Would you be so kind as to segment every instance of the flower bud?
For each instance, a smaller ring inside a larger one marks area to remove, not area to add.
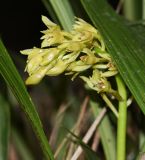
[[[96,56],[92,56],[84,55],[86,56],[81,56],[80,58],[83,63],[86,64],[94,65],[95,63],[99,62],[99,58],[95,57]]]
[[[73,41],[77,41],[85,44],[91,44],[93,40],[93,34],[91,32],[87,31],[81,31],[79,32],[75,32],[73,33],[74,35],[72,39]]]
[[[32,60],[31,59],[36,57],[37,55],[40,56],[38,55],[43,56],[45,54],[44,49],[34,47],[33,49],[28,49],[20,51],[22,53],[20,54],[28,55],[28,60]]]
[[[114,76],[119,72],[116,70],[112,71],[108,71],[101,73],[101,76],[104,77],[109,77]]]
[[[49,20],[46,16],[42,16],[42,20],[45,25],[49,28],[49,27],[53,27],[57,25],[56,24]]]
[[[42,69],[42,66],[39,70],[29,77],[27,79],[25,83],[27,84],[25,85],[33,85],[37,84],[42,80],[45,75],[45,74],[47,71],[48,70],[47,67],[43,67]]]
[[[80,52],[85,46],[83,43],[72,41],[68,42],[66,42],[58,46],[59,49],[64,49],[68,52],[78,52],[79,51]]]
[[[92,66],[88,64],[85,64],[81,61],[75,61],[73,62],[68,66],[67,71],[71,72],[69,71],[76,72],[81,72],[86,70]]]
[[[33,49],[24,49],[26,50],[21,50],[20,53],[24,55],[30,55],[32,53]]]
[[[72,52],[72,53],[65,55],[61,58],[63,61],[66,61],[64,62],[68,64],[69,62],[69,64],[75,61],[79,55],[81,53],[77,52]]]
[[[44,39],[41,44],[41,48],[47,47],[60,44],[63,43],[64,39],[63,35],[59,27],[57,26],[55,27],[49,31],[50,30],[42,31],[42,33],[46,34],[40,38],[43,39]]]
[[[33,58],[30,60],[29,59],[26,67],[26,71],[31,75],[34,71],[35,73],[35,70],[38,70],[36,69],[40,67],[39,66],[42,60],[42,56],[41,55],[37,55],[37,56]]]
[[[48,64],[59,56],[59,50],[56,48],[49,48],[51,49],[47,49],[47,53],[43,56],[43,59],[40,64],[41,66],[48,65]]]
[[[73,26],[74,30],[80,31],[84,30],[94,33],[94,34],[98,32],[94,27],[82,19],[81,18],[77,18],[77,20],[76,20],[74,25]]]
[[[44,34],[44,35],[40,38],[44,40],[42,41],[41,45],[41,48],[47,47],[60,44],[63,43],[64,39],[63,33],[58,25],[57,25],[49,20],[47,17],[43,16],[42,15],[42,20],[44,23],[48,28],[47,30],[41,32]]]
[[[86,78],[88,77],[82,76],[79,77],[84,80],[88,85],[91,89],[96,90],[98,93],[103,92],[109,92],[111,90],[111,86],[109,82],[108,82],[106,78],[102,77],[101,76],[100,72],[97,70],[93,70],[93,72],[92,77]]]
[[[70,64],[67,64],[63,61],[62,60],[58,60],[54,67],[47,71],[46,75],[51,76],[56,76],[64,72],[68,66]]]

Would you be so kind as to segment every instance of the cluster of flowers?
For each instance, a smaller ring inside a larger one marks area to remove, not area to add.
[[[79,18],[76,19],[75,23],[71,32],[67,32],[61,29],[59,26],[52,22],[46,17],[42,15],[42,20],[47,27],[47,30],[43,31],[42,41],[41,48],[34,47],[33,49],[28,49],[21,51],[21,53],[28,56],[27,63],[25,70],[28,72],[29,76],[26,81],[26,85],[31,85],[39,83],[45,75],[50,76],[56,76],[65,73],[65,75],[72,75],[72,80],[78,75],[91,89],[95,90],[99,93],[108,93],[117,98],[117,91],[113,90],[109,81],[108,82],[108,77],[115,76],[118,72],[109,54],[107,53],[104,42],[99,32],[92,26],[83,20]],[[91,75],[86,76],[85,72],[89,69]]]

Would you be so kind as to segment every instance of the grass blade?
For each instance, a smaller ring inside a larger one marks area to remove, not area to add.
[[[6,49],[1,40],[0,41],[0,72],[3,77],[10,88],[17,99],[23,110],[28,117],[30,121],[34,131],[36,134],[46,158],[48,159],[49,158],[52,160],[54,159],[49,145],[46,137],[44,133],[40,119],[33,103],[29,95],[21,78],[18,72],[9,55]]]
[[[65,130],[71,134],[72,140],[72,141],[81,146],[84,151],[85,155],[85,158],[88,160],[99,160],[98,156],[97,156],[96,152],[95,152],[86,144],[82,141],[82,139],[77,136],[72,132],[70,131],[66,128],[64,128]],[[71,160],[73,160],[73,159],[72,157]],[[75,157],[74,159],[75,160]]]
[[[43,0],[43,2],[45,5],[50,2],[57,16],[57,17],[59,20],[63,28],[67,31],[69,31],[72,27],[74,20],[74,15],[71,7],[68,0],[50,0],[48,3],[48,0]]]
[[[107,3],[105,0],[82,0],[82,3],[89,16],[94,24],[99,30],[101,32],[107,47],[107,48],[115,62],[122,77],[138,103],[140,107],[144,113],[145,115],[145,62],[145,58],[144,49],[142,48],[137,40],[133,31],[123,23],[122,18],[119,17]]]
[[[32,154],[29,149],[25,143],[23,139],[16,129],[15,129],[13,126],[11,130],[12,134],[12,138],[15,145],[15,147],[18,153],[22,160],[34,160],[33,156],[32,155]]]
[[[0,128],[0,160],[7,160],[8,146],[8,144],[9,140],[8,142],[10,127],[10,116],[9,107],[6,101],[5,100],[2,96],[1,94],[0,97],[0,123],[1,121]]]
[[[101,138],[102,145],[104,150],[106,160],[116,160],[116,148],[115,139],[116,139],[111,126],[111,123],[110,123],[108,115],[106,114],[103,119],[99,126],[99,131]],[[90,101],[91,106],[95,117],[97,117],[99,114],[101,110],[99,107],[99,104],[93,101]]]
[[[56,22],[54,23],[59,24],[59,21],[57,16],[56,15],[56,14],[53,9],[51,5],[49,0],[41,0],[43,4],[48,12],[48,13],[53,20],[53,22]]]

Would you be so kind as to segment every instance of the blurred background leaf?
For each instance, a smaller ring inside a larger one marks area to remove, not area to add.
[[[9,143],[10,127],[10,109],[8,104],[2,95],[0,93],[0,124],[1,122],[0,127],[0,160],[7,160],[8,158],[8,149]]]
[[[0,58],[1,56],[0,63],[0,72],[3,77],[17,99],[26,115],[27,115],[30,121],[36,135],[39,140],[41,146],[44,153],[47,159],[48,158],[53,159],[53,155],[50,148],[46,137],[43,130],[42,125],[37,112],[33,103],[30,96],[29,95],[21,78],[7,51],[1,40],[0,41]]]

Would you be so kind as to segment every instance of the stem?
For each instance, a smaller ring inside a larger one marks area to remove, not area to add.
[[[118,91],[123,100],[121,101],[119,101],[119,115],[118,120],[117,137],[117,160],[125,160],[126,158],[126,130],[127,114],[127,97],[126,88],[124,83],[119,75],[117,75],[116,78],[117,85],[118,87]]]
[[[118,119],[118,113],[115,107],[107,97],[105,94],[101,94],[102,97],[105,102],[115,115]]]

